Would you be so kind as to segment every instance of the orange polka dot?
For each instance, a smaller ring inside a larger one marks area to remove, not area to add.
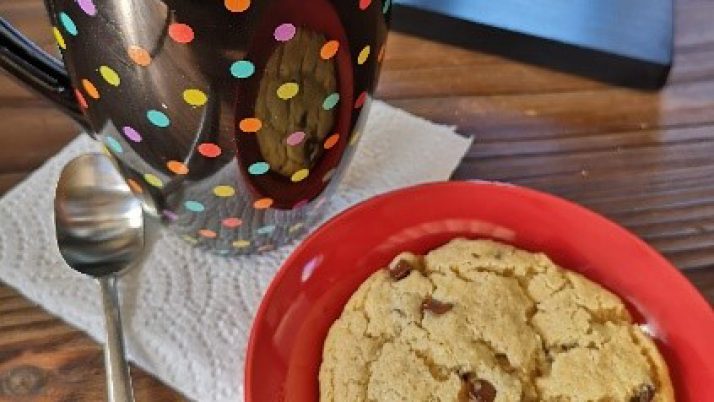
[[[239,128],[244,132],[249,133],[254,133],[258,131],[262,128],[262,121],[257,118],[246,118],[241,120],[239,124]]]
[[[139,183],[132,179],[127,179],[127,183],[132,191],[137,194],[139,194],[143,193],[143,189]]]
[[[143,66],[148,66],[152,61],[150,53],[145,49],[141,47],[137,46],[130,46],[127,51],[129,56],[132,61],[138,65]]]
[[[88,107],[87,101],[79,90],[75,90],[75,96],[79,104],[82,109],[87,109]]]
[[[193,41],[195,36],[193,29],[189,25],[180,23],[172,23],[169,27],[168,32],[169,36],[177,43],[185,44],[189,43]]]
[[[378,54],[378,62],[380,62],[380,64],[383,60],[385,55],[385,51],[386,49],[384,44],[383,44],[380,49],[379,53]]]
[[[274,201],[270,198],[263,198],[256,200],[253,205],[255,209],[267,209],[271,207]]]
[[[325,140],[324,145],[323,145],[325,149],[330,149],[336,145],[339,140],[340,136],[338,133],[332,135]]]
[[[339,49],[339,42],[335,40],[332,40],[325,43],[322,47],[320,53],[321,59],[328,60],[334,57],[337,53]]]
[[[168,170],[174,173],[179,175],[183,175],[188,174],[189,170],[187,166],[183,163],[182,163],[178,161],[172,160],[168,162],[167,161],[167,166]]]
[[[241,225],[242,224],[242,220],[238,218],[233,217],[227,218],[226,218],[222,220],[222,225],[228,228],[235,228]]]
[[[222,152],[221,148],[217,145],[212,143],[203,143],[198,146],[198,152],[202,155],[206,157],[213,158],[218,157]]]
[[[86,79],[82,79],[82,84],[84,88],[88,95],[94,99],[99,99],[100,97],[99,91],[97,89],[92,82]]]
[[[247,10],[250,6],[252,1],[248,0],[225,0],[224,4],[225,4],[226,9],[227,9],[232,12],[243,12]]]
[[[217,233],[214,231],[207,229],[202,229],[198,231],[199,235],[200,235],[203,237],[212,239],[217,237]]]

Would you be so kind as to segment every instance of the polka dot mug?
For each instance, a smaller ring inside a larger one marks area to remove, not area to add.
[[[0,18],[0,65],[55,103],[101,141],[114,156],[133,191],[153,201],[167,226],[188,242],[226,255],[267,251],[294,238],[316,222],[354,152],[380,69],[391,10],[391,0],[47,0],[53,33],[64,60],[64,65],[45,53]]]

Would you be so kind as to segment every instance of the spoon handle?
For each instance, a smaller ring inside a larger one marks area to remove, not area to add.
[[[113,275],[108,275],[103,277],[99,278],[101,289],[103,305],[103,310],[105,317],[106,339],[104,346],[104,353],[105,367],[107,379],[108,402],[133,402],[134,400],[130,375],[129,368],[125,355],[124,344],[121,321],[121,316],[118,301],[116,282],[116,277]]]

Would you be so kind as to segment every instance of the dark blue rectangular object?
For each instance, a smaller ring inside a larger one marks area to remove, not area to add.
[[[395,0],[396,5],[393,22],[395,30],[423,36],[432,39],[494,53],[548,67],[572,72],[616,84],[640,88],[657,89],[664,84],[672,64],[673,32],[673,0]]]

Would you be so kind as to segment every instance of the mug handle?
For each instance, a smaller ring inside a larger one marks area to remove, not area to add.
[[[51,102],[85,129],[91,132],[89,122],[83,114],[75,97],[71,82],[66,70],[60,61],[47,53],[13,27],[8,21],[0,17],[0,66]]]

